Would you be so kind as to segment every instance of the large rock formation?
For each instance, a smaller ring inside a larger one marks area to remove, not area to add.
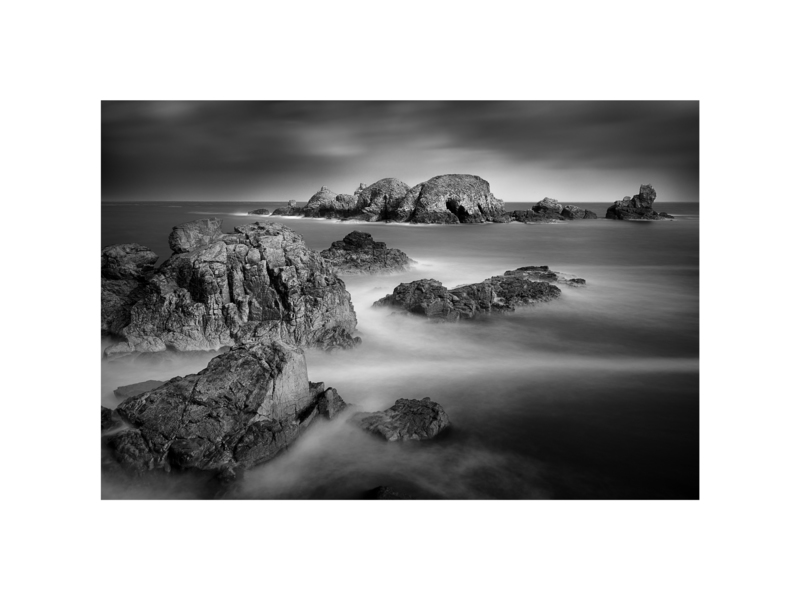
[[[568,220],[591,219],[597,219],[596,213],[580,207],[572,205],[565,205],[561,212],[561,216]]]
[[[451,424],[442,406],[427,397],[420,400],[399,398],[393,406],[382,412],[359,412],[348,420],[366,431],[380,435],[389,441],[402,441],[431,439],[439,434]]]
[[[367,221],[404,221],[398,210],[409,190],[409,186],[400,180],[393,178],[385,178],[369,186],[360,185],[356,192],[361,212],[358,218]]]
[[[363,232],[353,231],[342,240],[334,242],[330,248],[321,252],[321,256],[327,259],[336,273],[384,273],[404,271],[409,269],[415,262],[399,249],[387,249],[385,242],[374,241],[371,235]]]
[[[130,313],[132,306],[144,296],[143,286],[153,274],[155,265],[158,259],[157,255],[147,248],[138,244],[122,244],[105,247],[101,253],[101,333],[106,334],[119,331],[130,323]]]
[[[313,195],[309,200],[306,206],[299,211],[306,217],[345,218],[354,216],[359,213],[358,203],[358,199],[355,195],[341,194],[336,194],[326,187],[323,186],[320,191]]]
[[[658,213],[653,208],[653,204],[656,198],[656,193],[652,185],[644,184],[640,186],[639,194],[632,197],[626,196],[621,200],[617,201],[607,209],[606,218],[620,220],[661,220],[674,217],[664,212]]]
[[[513,312],[516,308],[553,300],[560,296],[561,290],[553,283],[562,283],[575,286],[586,284],[583,279],[571,278],[543,267],[525,267],[512,271],[507,271],[501,276],[492,277],[480,283],[461,286],[448,290],[439,281],[428,279],[398,285],[391,294],[375,302],[373,306],[384,306],[402,309],[405,313],[419,315],[433,320],[455,321],[498,312]]]
[[[410,190],[397,209],[398,220],[419,223],[481,223],[494,220],[504,214],[504,204],[491,193],[488,182],[474,175],[441,175],[415,186]]]
[[[233,234],[222,234],[219,221],[213,219],[185,223],[175,228],[170,236],[170,244],[175,253],[153,273],[135,280],[123,289],[112,288],[103,281],[103,331],[125,339],[106,349],[106,355],[134,352],[203,350],[267,340],[283,340],[293,344],[331,349],[351,347],[361,341],[355,337],[356,316],[344,284],[320,255],[307,248],[301,236],[283,225],[264,222],[238,227]]]
[[[164,385],[125,400],[116,410],[131,427],[110,438],[109,443],[116,461],[130,470],[141,472],[156,469],[191,469],[216,472],[230,477],[238,470],[269,460],[289,445],[319,413],[332,419],[346,406],[333,388],[326,388],[322,383],[308,383],[305,359],[301,350],[281,342],[270,342],[251,346],[239,346],[211,360],[205,369],[196,374],[172,379]]]

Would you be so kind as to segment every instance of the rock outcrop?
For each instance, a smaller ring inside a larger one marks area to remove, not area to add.
[[[114,395],[119,398],[125,399],[159,387],[165,383],[164,381],[154,380],[148,380],[146,381],[119,387],[114,390]]]
[[[398,220],[416,223],[481,223],[490,221],[504,214],[504,204],[491,193],[488,182],[474,175],[440,175],[411,188],[397,209]]]
[[[359,412],[352,416],[348,421],[369,432],[382,436],[388,441],[428,440],[436,436],[451,425],[449,419],[441,405],[426,397],[420,400],[399,398],[393,406],[382,412]]]
[[[252,215],[267,216],[271,214],[271,211],[268,209],[257,209],[255,210],[247,212],[249,213],[247,214]]]
[[[130,310],[144,295],[143,285],[153,276],[158,256],[149,249],[138,244],[121,244],[104,247],[101,253],[101,333],[106,334],[119,331],[130,323]]]
[[[356,316],[344,284],[320,255],[307,248],[301,236],[283,225],[265,222],[236,227],[233,234],[221,233],[221,222],[211,219],[182,224],[170,234],[170,245],[176,252],[151,274],[143,275],[122,289],[103,287],[103,332],[120,336],[124,340],[106,349],[106,355],[136,352],[206,350],[270,340],[281,340],[301,346],[313,346],[327,349],[351,347],[361,341],[355,336]]]
[[[301,209],[298,209],[297,204],[295,200],[290,200],[286,206],[277,208],[272,212],[272,216],[295,216],[301,213]]]
[[[408,270],[415,262],[399,249],[387,249],[385,242],[376,242],[369,233],[353,231],[342,240],[334,242],[330,248],[321,252],[321,256],[327,259],[336,273],[383,273],[398,272]]]
[[[580,207],[572,205],[565,205],[561,212],[561,216],[568,220],[591,219],[597,219],[596,213]]]
[[[608,208],[606,214],[606,219],[627,220],[660,220],[674,218],[665,212],[659,213],[652,208],[656,198],[656,193],[652,185],[644,184],[640,186],[639,193],[632,197],[626,196],[621,200],[616,201],[613,205]]]
[[[116,410],[131,427],[113,436],[109,441],[114,459],[129,470],[143,472],[155,469],[190,469],[215,472],[230,478],[237,471],[271,459],[290,444],[318,414],[332,419],[346,406],[335,390],[307,380],[305,357],[300,349],[281,342],[269,342],[250,346],[240,346],[212,359],[206,368],[197,374],[174,378],[162,386],[127,399]]]
[[[448,290],[438,280],[426,279],[398,285],[391,294],[375,302],[373,306],[382,306],[402,309],[401,313],[424,316],[429,319],[444,321],[456,321],[462,319],[471,319],[492,313],[513,312],[516,308],[553,300],[561,296],[561,291],[554,283],[561,283],[573,286],[585,285],[585,280],[571,277],[552,271],[547,266],[535,267],[531,266],[505,272],[502,276],[491,277],[480,283],[461,286]]]

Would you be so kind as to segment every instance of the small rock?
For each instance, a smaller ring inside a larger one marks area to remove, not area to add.
[[[366,431],[383,436],[388,441],[402,441],[431,439],[439,434],[451,424],[441,405],[426,397],[420,400],[414,399],[398,399],[392,407],[382,412],[363,412],[357,413],[349,420]]]

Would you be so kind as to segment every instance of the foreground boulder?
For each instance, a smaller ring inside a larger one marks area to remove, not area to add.
[[[388,441],[402,441],[431,439],[439,434],[451,424],[442,406],[427,397],[420,400],[414,399],[398,399],[393,406],[382,412],[358,412],[348,420],[368,432],[380,435]]]
[[[387,249],[385,242],[376,242],[369,233],[353,231],[342,240],[334,242],[330,248],[321,252],[321,256],[327,259],[336,273],[388,273],[408,270],[415,262],[399,249]]]
[[[361,340],[355,336],[356,316],[346,287],[322,257],[308,248],[300,235],[282,225],[264,222],[238,227],[233,234],[222,234],[219,220],[209,219],[182,224],[174,229],[170,237],[170,246],[176,252],[156,270],[146,275],[142,274],[125,287],[111,290],[103,283],[103,331],[124,338],[104,351],[107,356],[136,352],[210,350],[224,346],[280,340],[301,346],[329,349],[353,347]]]
[[[632,197],[626,196],[621,200],[617,201],[607,209],[606,218],[620,220],[655,220],[672,219],[673,217],[665,212],[659,213],[652,208],[656,198],[656,193],[652,185],[644,184],[640,186],[639,194]]]
[[[248,347],[240,346],[211,360],[206,368],[197,374],[175,378],[157,388],[130,398],[121,403],[116,412],[133,427],[111,437],[109,442],[114,459],[125,468],[138,472],[160,469],[168,471],[174,468],[210,471],[229,476],[237,471],[271,459],[299,436],[302,430],[319,414],[332,419],[346,406],[333,388],[325,388],[322,383],[308,383],[305,359],[302,351],[282,342],[271,342]]]
[[[480,283],[461,286],[448,290],[439,281],[430,279],[415,281],[398,285],[392,293],[375,302],[372,306],[397,308],[408,314],[419,315],[429,319],[447,321],[470,319],[493,313],[512,312],[517,308],[550,301],[560,297],[561,291],[554,283],[561,283],[573,286],[585,285],[585,280],[571,277],[552,271],[546,266],[536,267],[532,266],[506,272],[501,276],[492,277]]]

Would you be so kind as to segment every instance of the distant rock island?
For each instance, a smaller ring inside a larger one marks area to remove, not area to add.
[[[234,233],[222,233],[220,219],[203,219],[175,226],[168,240],[174,254],[156,269],[157,255],[136,243],[111,246],[102,249],[102,333],[115,336],[121,340],[105,350],[106,356],[138,352],[206,350],[262,341],[282,341],[304,347],[349,348],[361,341],[355,336],[356,316],[345,285],[321,256],[307,247],[299,234],[280,224],[265,222],[236,227]]]
[[[573,286],[585,285],[585,280],[566,276],[550,270],[547,266],[529,266],[506,272],[502,275],[489,278],[480,283],[461,286],[448,290],[438,280],[424,279],[398,285],[392,293],[375,302],[372,306],[398,308],[400,312],[440,321],[455,321],[474,318],[492,313],[513,312],[516,308],[553,300],[561,296],[561,290],[553,283],[560,283]]]
[[[388,273],[406,271],[416,262],[399,249],[387,249],[385,242],[376,242],[369,233],[353,231],[342,240],[334,242],[330,248],[321,252],[321,256],[328,260],[335,272],[353,274],[370,273]]]
[[[561,204],[557,200],[547,197],[533,205],[529,210],[506,211],[504,201],[493,196],[487,181],[475,175],[463,174],[439,175],[412,187],[395,178],[386,178],[370,185],[360,184],[353,194],[337,194],[325,186],[311,197],[305,206],[298,206],[294,200],[272,212],[272,216],[293,216],[374,222],[401,222],[425,224],[492,223],[522,222],[527,223],[568,221],[599,218],[594,212],[571,204]],[[651,184],[641,185],[639,194],[616,202],[607,211],[605,218],[619,220],[660,220],[674,217],[665,213],[657,213],[651,208],[657,194]]]
[[[252,215],[263,216],[267,216],[271,214],[271,212],[269,209],[265,209],[261,208],[263,209],[258,209],[250,211],[246,214]]]
[[[606,214],[606,218],[620,220],[654,220],[673,219],[674,217],[665,212],[658,213],[652,207],[656,197],[656,193],[652,185],[644,184],[640,186],[639,194],[632,197],[626,196],[621,200],[616,201],[613,205],[609,207]]]

